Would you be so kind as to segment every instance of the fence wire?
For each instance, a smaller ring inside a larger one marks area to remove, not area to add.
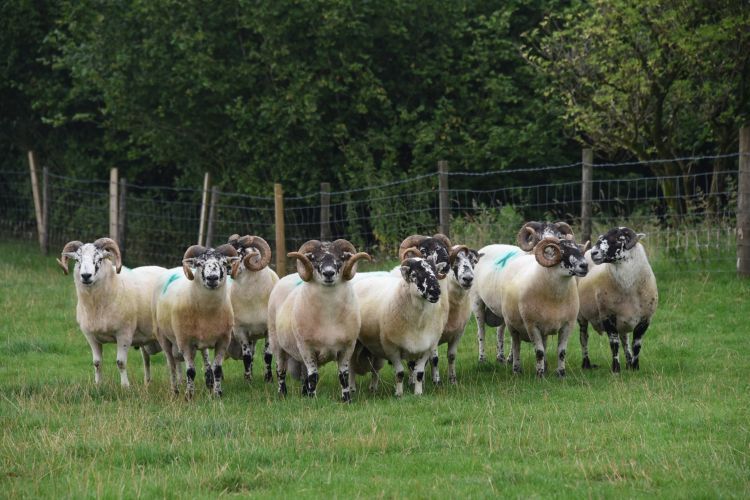
[[[648,236],[644,242],[659,273],[709,272],[735,273],[738,154],[593,165],[592,238],[616,226],[628,226]],[[285,197],[284,213],[286,249],[296,249],[309,239],[348,238],[356,247],[384,257],[394,257],[400,241],[409,234],[431,234],[439,230],[439,174],[435,172],[373,186],[327,192],[328,224],[323,219],[322,192]],[[561,165],[482,172],[449,172],[449,189],[451,240],[477,248],[492,243],[514,243],[517,231],[525,220],[565,220],[580,234],[581,194],[581,162]],[[127,184],[121,202],[127,210],[120,236],[126,263],[132,266],[150,264],[178,266],[185,249],[198,241],[202,193],[201,189],[183,189]],[[48,178],[48,242],[53,253],[71,239],[90,241],[109,233],[109,181],[78,179],[50,174]],[[219,246],[233,233],[263,236],[275,251],[274,198],[227,192],[214,192],[213,215],[207,229],[208,244]],[[36,224],[28,170],[0,171],[0,237],[36,240]]]

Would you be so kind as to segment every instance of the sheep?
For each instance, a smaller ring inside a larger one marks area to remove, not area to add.
[[[455,365],[458,345],[464,333],[465,328],[471,314],[471,298],[469,293],[474,277],[474,268],[482,255],[477,251],[461,245],[451,247],[451,268],[447,282],[447,296],[449,304],[449,314],[438,344],[448,343],[448,376],[451,384],[457,384]],[[434,384],[439,384],[440,380],[438,364],[439,360],[437,348],[432,354],[432,376]]]
[[[512,360],[514,373],[521,373],[520,340],[534,343],[536,358],[536,375],[542,377],[546,370],[546,341],[548,336],[558,334],[557,363],[557,376],[565,377],[565,359],[568,339],[578,315],[579,305],[577,285],[572,276],[586,276],[588,265],[578,245],[570,240],[547,236],[535,245],[533,254],[523,254],[509,260],[498,284],[498,291],[501,298],[501,326],[507,325],[512,337]]]
[[[222,396],[221,383],[223,374],[222,365],[224,355],[230,342],[234,316],[226,279],[228,273],[236,277],[240,257],[231,245],[225,244],[215,249],[194,245],[188,248],[182,260],[182,274],[174,272],[162,276],[153,292],[152,305],[157,338],[165,353],[170,371],[172,392],[178,394],[176,362],[173,347],[177,348],[187,365],[187,381],[185,395],[187,399],[192,399],[194,392],[195,367],[194,360],[196,350],[204,351],[209,348],[214,348],[213,373],[213,394],[218,397]],[[197,269],[195,274],[191,268]],[[196,273],[199,279],[195,280]]]
[[[644,248],[638,241],[646,236],[626,227],[618,227],[599,237],[595,245],[585,255],[593,267],[587,276],[578,280],[580,307],[578,318],[583,359],[582,366],[586,370],[592,367],[588,353],[588,327],[590,323],[598,333],[608,335],[612,354],[612,373],[620,372],[619,345],[622,344],[626,360],[626,368],[639,369],[639,359],[642,342],[658,304],[658,294],[655,277],[650,265]],[[633,332],[631,353],[628,338],[628,332]]]
[[[524,224],[517,236],[518,246],[495,244],[486,246],[480,249],[479,253],[485,255],[479,262],[474,270],[475,278],[471,293],[471,306],[477,322],[478,355],[480,364],[485,361],[485,326],[498,327],[497,334],[497,354],[496,358],[499,363],[505,363],[504,348],[504,328],[502,324],[500,308],[501,299],[498,292],[499,281],[509,260],[533,250],[536,244],[544,237],[554,237],[574,240],[573,231],[567,223],[563,222],[554,223],[530,221]]]
[[[425,364],[436,347],[445,324],[440,303],[441,292],[436,265],[432,259],[424,259],[416,247],[401,252],[400,278],[387,273],[372,273],[354,282],[354,290],[359,300],[361,313],[361,327],[358,340],[368,352],[367,356],[371,361],[378,358],[390,361],[396,373],[396,397],[403,396],[404,367],[402,363],[403,359],[415,361],[415,372],[414,395],[421,395]],[[370,362],[375,380],[378,367],[383,363]],[[350,371],[351,384],[354,380],[355,371]]]
[[[252,380],[252,368],[256,342],[259,338],[265,338],[264,360],[266,367],[264,379],[268,382],[272,381],[272,373],[271,369],[272,357],[267,336],[267,326],[268,302],[271,291],[279,279],[277,274],[268,267],[272,254],[268,244],[262,237],[232,235],[227,242],[236,249],[240,258],[240,262],[236,279],[231,283],[230,294],[234,317],[233,335],[227,353],[231,358],[243,360],[245,380]]]
[[[349,282],[355,275],[357,262],[363,259],[372,260],[368,253],[358,252],[348,240],[339,239],[331,243],[312,240],[303,244],[297,252],[291,252],[287,255],[297,259],[297,274],[284,277],[271,292],[268,308],[268,327],[270,348],[276,358],[279,395],[287,395],[286,372],[289,358],[304,362],[306,374],[302,389],[303,395],[315,397],[318,379],[318,367],[332,360],[337,360],[342,402],[351,402],[349,383],[349,364],[360,328],[360,312],[357,298]]]
[[[147,385],[151,381],[150,366],[150,355],[158,353],[160,349],[154,334],[151,311],[150,294],[159,276],[167,270],[156,265],[122,270],[121,254],[117,243],[109,238],[101,238],[91,243],[83,243],[79,241],[70,241],[65,245],[57,262],[65,274],[69,274],[68,259],[75,259],[74,276],[77,297],[76,320],[92,350],[96,384],[101,384],[102,343],[117,343],[117,363],[122,387],[129,387],[129,382],[126,368],[128,351],[131,345],[141,349],[144,365],[144,381]]]

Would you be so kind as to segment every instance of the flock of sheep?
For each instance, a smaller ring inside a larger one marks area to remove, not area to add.
[[[521,371],[520,341],[534,343],[537,376],[543,376],[547,370],[546,347],[548,336],[557,335],[556,374],[564,377],[567,342],[575,323],[579,323],[584,369],[592,367],[588,354],[588,325],[608,337],[612,355],[612,372],[620,372],[619,346],[623,347],[627,368],[638,369],[642,341],[658,302],[656,282],[638,234],[626,227],[615,228],[602,235],[589,250],[577,244],[567,223],[527,222],[518,233],[517,246],[493,244],[478,250],[454,244],[444,235],[406,237],[399,247],[399,265],[390,272],[357,272],[357,262],[372,259],[343,238],[332,242],[309,241],[287,256],[296,258],[297,273],[280,278],[268,267],[272,252],[266,241],[257,236],[230,236],[228,243],[214,249],[195,245],[185,251],[181,268],[170,269],[154,266],[123,268],[117,242],[105,237],[91,243],[67,242],[58,263],[68,275],[68,259],[76,260],[74,275],[78,301],[76,319],[92,349],[96,384],[101,382],[102,344],[117,344],[117,363],[123,387],[129,385],[126,367],[129,347],[142,350],[145,382],[150,382],[150,356],[164,350],[170,372],[172,390],[177,393],[185,372],[185,397],[192,398],[195,391],[195,354],[201,352],[206,385],[218,396],[222,395],[223,361],[226,356],[243,361],[245,378],[251,380],[256,341],[265,337],[265,381],[273,381],[272,362],[275,356],[279,394],[287,394],[287,373],[302,380],[302,394],[315,397],[320,365],[336,360],[342,400],[348,402],[356,388],[356,376],[371,373],[370,390],[377,389],[379,371],[388,360],[396,372],[396,396],[402,396],[406,369],[415,394],[422,394],[426,365],[431,364],[432,381],[439,384],[438,345],[448,343],[448,380],[456,384],[456,352],[472,310],[478,322],[479,361],[485,360],[485,326],[497,327],[497,360],[504,364],[504,330],[511,334],[511,353],[507,361],[516,373]],[[209,349],[214,349],[214,360],[209,360]]]

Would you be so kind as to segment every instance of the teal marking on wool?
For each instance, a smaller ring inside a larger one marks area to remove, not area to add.
[[[508,261],[520,254],[520,251],[514,250],[502,256],[495,260],[495,266],[502,269],[507,265]]]
[[[298,279],[295,283],[295,287],[299,286],[300,285],[305,282],[300,278],[298,278]]]
[[[163,296],[166,292],[171,283],[172,283],[178,279],[179,279],[180,275],[179,273],[173,273],[163,287],[162,292]]]

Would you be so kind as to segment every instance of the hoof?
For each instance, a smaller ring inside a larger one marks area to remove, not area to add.
[[[537,378],[541,378],[540,379],[545,377],[545,370],[543,369],[538,369],[537,368],[536,373]]]
[[[273,377],[271,372],[269,371],[267,371],[264,376],[264,381],[268,383],[269,382],[273,382]]]
[[[514,375],[521,375],[523,372],[520,366],[514,366],[512,371]]]
[[[506,363],[506,359],[503,353],[498,353],[496,359],[497,362],[501,364],[505,364]],[[511,362],[513,361],[509,359],[508,361]]]
[[[221,399],[223,395],[223,391],[219,390],[220,391],[214,391],[214,393],[213,393],[215,397]]]
[[[350,404],[351,402],[351,397],[350,393],[347,393],[343,395],[341,401],[343,402],[341,403]]]
[[[479,356],[478,361],[479,363],[483,363],[485,362],[485,358],[482,354],[482,356]]]
[[[566,376],[566,372],[565,369],[559,369],[555,371],[558,378],[563,378]]]
[[[252,373],[250,372],[245,372],[244,375],[244,379],[249,382],[252,381]]]
[[[451,385],[457,385],[457,378],[454,376],[449,378],[449,381]]]
[[[615,360],[612,365],[612,373],[620,373],[621,369],[619,361]]]
[[[439,380],[434,380],[433,383],[435,386],[442,386],[442,380],[438,379]]]
[[[207,369],[205,372],[205,379],[206,387],[209,389],[213,389],[214,381],[214,377],[213,373],[211,369]]]
[[[631,369],[635,371],[639,371],[639,360],[635,359],[637,360],[633,361],[632,366],[631,364]]]

